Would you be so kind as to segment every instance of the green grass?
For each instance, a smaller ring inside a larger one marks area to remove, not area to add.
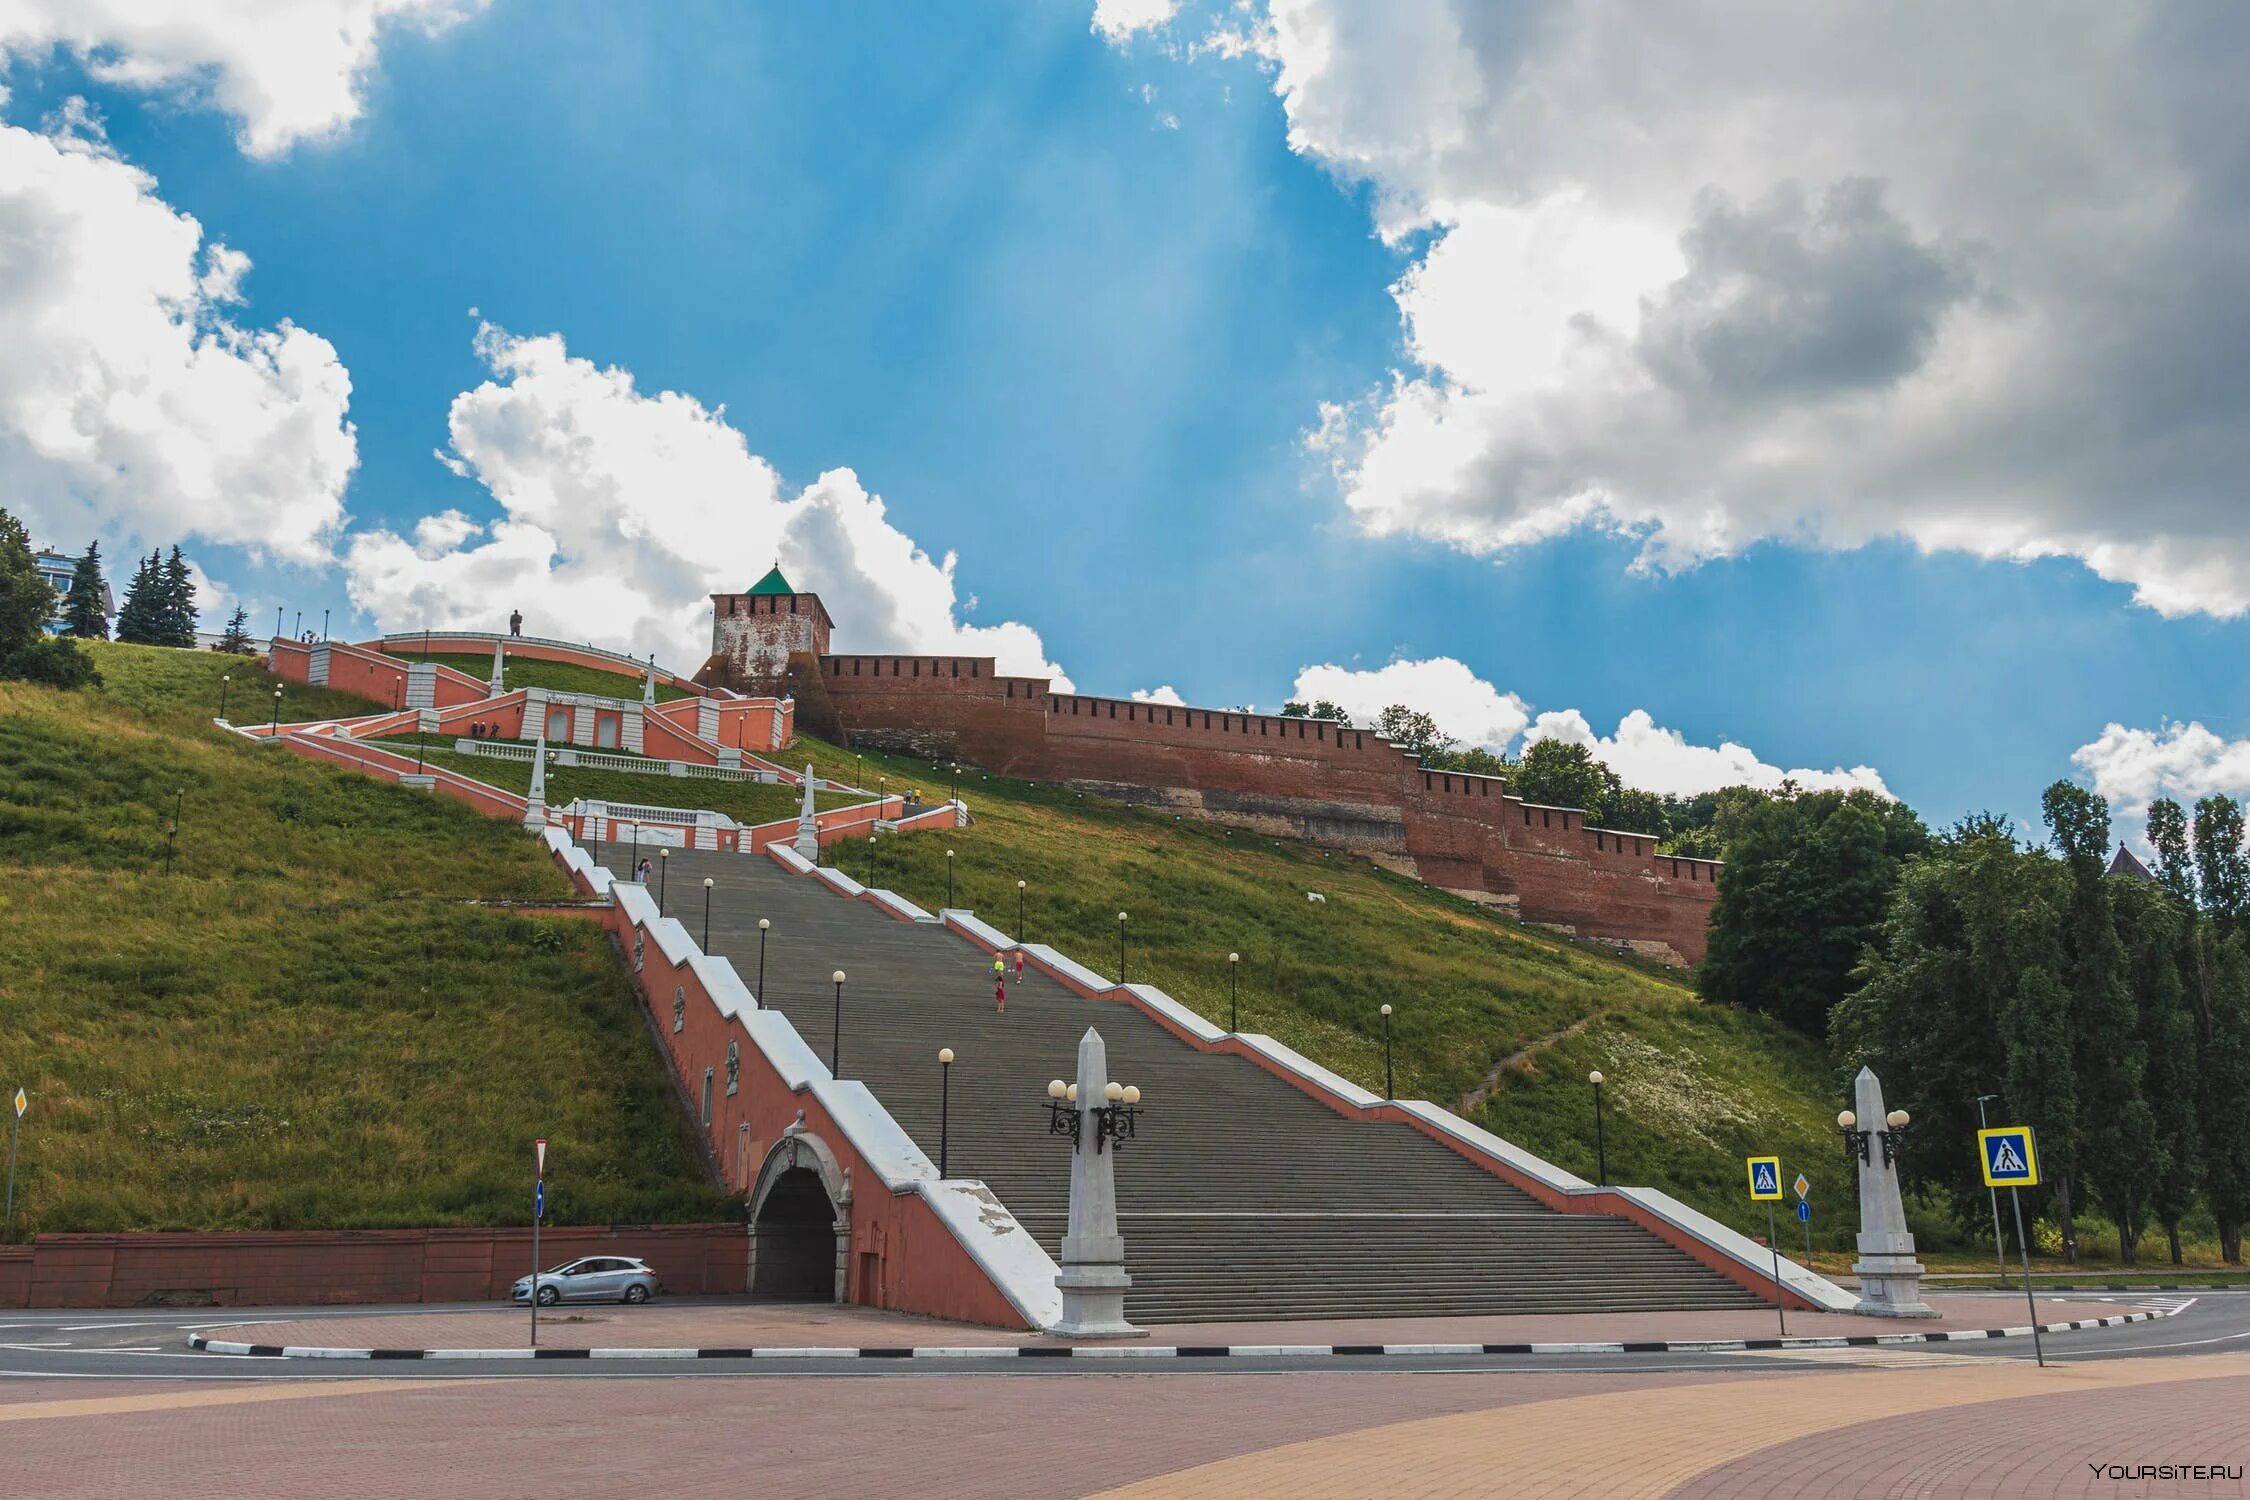
[[[591,920],[515,915],[470,901],[568,899],[572,889],[535,845],[505,821],[209,729],[224,671],[233,701],[270,702],[272,682],[244,658],[98,644],[105,688],[72,694],[0,683],[0,852],[15,878],[0,885],[0,1087],[28,1089],[13,1231],[521,1223],[531,1138],[551,1138],[550,1208],[562,1222],[693,1220],[720,1211],[607,940]],[[369,711],[373,706],[325,690],[284,687],[283,720]],[[164,875],[165,830],[181,807],[175,874]]]
[[[644,676],[624,670],[609,670],[573,663],[557,662],[517,656],[511,653],[505,667],[504,686],[509,690],[536,687],[557,691],[584,693],[639,701],[643,695]],[[384,653],[401,659],[428,660],[484,682],[491,681],[491,654],[431,652],[426,656],[418,650],[393,644]],[[657,700],[664,703],[695,695],[660,679],[656,689]]]
[[[760,824],[798,816],[802,794],[794,787],[741,780],[672,777],[662,771],[662,762],[651,761],[652,774],[550,765],[545,796],[551,807],[579,798],[720,812],[744,824]],[[529,791],[532,767],[529,761],[460,754],[452,749],[456,736],[411,735],[382,738],[365,742],[410,755],[422,744],[424,763],[455,771],[520,795]],[[825,809],[867,800],[847,794],[815,792],[816,808]]]
[[[1761,1017],[1704,1004],[1675,972],[1550,934],[1347,856],[971,771],[960,786],[975,825],[883,840],[877,881],[934,910],[946,900],[945,849],[955,850],[955,900],[1011,934],[1016,928],[1016,879],[1026,880],[1026,934],[1107,975],[1116,971],[1119,909],[1128,911],[1128,977],[1153,983],[1221,1026],[1228,1025],[1228,951],[1239,951],[1240,1030],[1265,1032],[1375,1091],[1383,1090],[1382,1004],[1391,1004],[1397,1094],[1453,1106],[1493,1074],[1492,1093],[1470,1116],[1505,1137],[1591,1179],[1596,1167],[1589,1069],[1606,1073],[1605,1117],[1610,1181],[1659,1187],[1741,1228],[1765,1231],[1743,1192],[1744,1156],[1777,1153],[1812,1180],[1816,1207],[1841,1208],[1853,1190],[1830,1123],[1845,1094],[1826,1050]],[[868,753],[864,775],[943,799],[948,776],[925,761]],[[809,753],[823,772],[852,776],[857,756],[802,736],[792,762]],[[857,844],[841,854],[846,873],[866,878],[868,854]]]

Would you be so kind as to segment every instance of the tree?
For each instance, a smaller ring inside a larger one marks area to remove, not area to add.
[[[56,613],[55,591],[40,574],[24,527],[8,512],[0,509],[0,658],[9,656],[38,640]]]
[[[75,564],[70,587],[63,601],[64,628],[75,639],[108,639],[109,628],[104,598],[105,586],[100,563],[97,540],[90,543],[87,551]]]
[[[1352,721],[1348,713],[1332,702],[1322,699],[1309,704],[1295,699],[1285,703],[1280,711],[1280,717],[1331,720],[1345,727],[1351,727]]]
[[[1537,740],[1525,748],[1509,786],[1510,794],[1535,805],[1584,809],[1590,822],[1602,823],[1613,795],[1622,790],[1621,780],[1584,745],[1553,738]]]
[[[176,544],[162,565],[161,574],[159,644],[180,647],[194,647],[198,609],[195,586],[180,548]]]
[[[2231,1265],[2243,1262],[2243,1227],[2250,1218],[2250,1109],[2244,1106],[2250,1095],[2250,958],[2241,935],[2225,936],[2208,919],[2198,927],[2194,973],[2201,1001],[2198,1060],[2199,1118],[2204,1196],[2217,1224],[2223,1258]]]
[[[247,628],[247,607],[238,604],[228,619],[224,632],[213,649],[224,653],[247,655],[255,654],[253,644]]]
[[[116,639],[122,642],[141,644],[160,644],[162,579],[158,554],[153,553],[137,562],[134,574],[121,601],[116,623]]]
[[[1812,1037],[1827,1034],[1831,1009],[1848,991],[1865,947],[1878,939],[1904,860],[1928,847],[1928,831],[1909,808],[1863,789],[1778,796],[1751,806],[1732,844],[1711,919],[1708,951],[1698,975],[1703,993],[1712,999],[1761,1011]]]
[[[2088,1185],[2120,1227],[2120,1261],[2134,1265],[2138,1236],[2148,1220],[2158,1151],[2155,1115],[2144,1092],[2147,1053],[2127,979],[2126,955],[2103,874],[2111,827],[2106,799],[2067,781],[2057,781],[2042,796],[2043,812],[2071,878],[2071,895],[2063,935],[2081,1113],[2080,1160]],[[2070,1231],[2066,1226],[2066,1253],[2075,1258]]]
[[[2123,878],[2104,881],[2126,954],[2128,984],[2137,1008],[2136,1027],[2145,1064],[2143,1092],[2153,1116],[2154,1150],[2148,1166],[2149,1211],[2166,1233],[2172,1264],[2183,1263],[2180,1223],[2193,1206],[2201,1171],[2197,1070],[2198,1050],[2195,1013],[2183,976],[2192,948],[2197,915],[2194,906],[2161,885]]]
[[[1904,864],[1875,941],[1868,950],[1856,990],[1831,1013],[1831,1039],[1848,1070],[1865,1063],[1883,1077],[1889,1102],[1912,1111],[1919,1132],[1934,1140],[1973,1140],[1979,1094],[2003,1094],[2008,1113],[2038,1127],[2049,1189],[2069,1167],[2075,1131],[2075,1080],[2069,1048],[2067,994],[2056,971],[2066,887],[2058,863],[2019,846],[2004,818],[1965,819]],[[1964,1221],[1982,1203],[1981,1179],[1970,1152],[1910,1152],[1905,1169],[1917,1181],[1942,1185]]]
[[[1385,707],[1376,723],[1376,732],[1395,746],[1418,759],[1451,749],[1455,741],[1441,732],[1432,716],[1409,708],[1401,703]]]
[[[102,679],[90,656],[69,636],[43,636],[0,659],[0,678],[27,681],[66,690],[101,685]]]
[[[1611,794],[1602,813],[1602,824],[1614,830],[1646,834],[1662,839],[1668,830],[1665,803],[1655,794],[1633,788],[1623,788]]]
[[[2205,910],[2227,931],[2234,931],[2250,911],[2250,863],[2246,863],[2243,847],[2244,823],[2241,807],[2231,797],[2215,793],[2197,802],[2194,819],[2194,848],[2201,899]]]
[[[2196,879],[2190,851],[2187,818],[2179,804],[2168,798],[2160,798],[2150,803],[2146,819],[2147,836],[2156,854],[2158,883],[2180,900],[2192,906],[2196,899]]]

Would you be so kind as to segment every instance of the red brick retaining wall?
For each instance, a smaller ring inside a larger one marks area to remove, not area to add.
[[[443,1228],[341,1231],[88,1234],[41,1235],[31,1246],[0,1250],[0,1307],[127,1307],[170,1303],[228,1306],[470,1301],[506,1298],[510,1284],[531,1269],[531,1230],[526,1228]],[[548,1268],[588,1254],[615,1254],[643,1259],[656,1271],[666,1292],[694,1295],[744,1291],[748,1240],[740,1223],[635,1227],[551,1227],[540,1232],[540,1258]]]

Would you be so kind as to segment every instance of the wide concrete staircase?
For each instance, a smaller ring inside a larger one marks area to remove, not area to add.
[[[1045,1082],[1074,1074],[1077,1042],[1090,1024],[1105,1037],[1112,1077],[1144,1089],[1140,1134],[1118,1153],[1117,1182],[1129,1274],[1128,1316],[1143,1322],[1734,1307],[1759,1299],[1626,1220],[1555,1212],[1410,1126],[1350,1120],[1244,1059],[1195,1050],[1129,1004],[1085,1000],[1031,971],[1009,982],[1006,1014],[995,1013],[990,957],[937,925],[901,922],[760,857],[674,854],[672,913],[700,931],[703,876],[714,878],[710,948],[730,958],[747,985],[759,986],[759,917],[770,919],[760,1002],[783,1012],[824,1060],[836,1031],[832,970],[845,969],[838,1075],[862,1080],[934,1161],[940,1156],[941,1046],[954,1049],[946,1148],[950,1175],[982,1178],[1058,1260],[1067,1211],[1068,1143],[1048,1134]]]

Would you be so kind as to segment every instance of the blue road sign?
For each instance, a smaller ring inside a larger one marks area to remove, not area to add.
[[[541,1179],[535,1186],[535,1210],[534,1215],[535,1219],[543,1217],[544,1205],[544,1183]]]
[[[1809,1222],[1811,1215],[1809,1201],[1799,1200],[1796,1205],[1796,1214],[1800,1222]]]
[[[1989,1187],[2009,1186],[2013,1187],[2036,1186],[2039,1182],[2038,1160],[2032,1132],[2029,1126],[2004,1126],[1981,1129],[1978,1134],[1985,1184]]]
[[[1781,1160],[1777,1157],[1747,1157],[1746,1162],[1749,1180],[1749,1195],[1753,1200],[1764,1201],[1781,1199],[1783,1193],[1779,1172]]]

